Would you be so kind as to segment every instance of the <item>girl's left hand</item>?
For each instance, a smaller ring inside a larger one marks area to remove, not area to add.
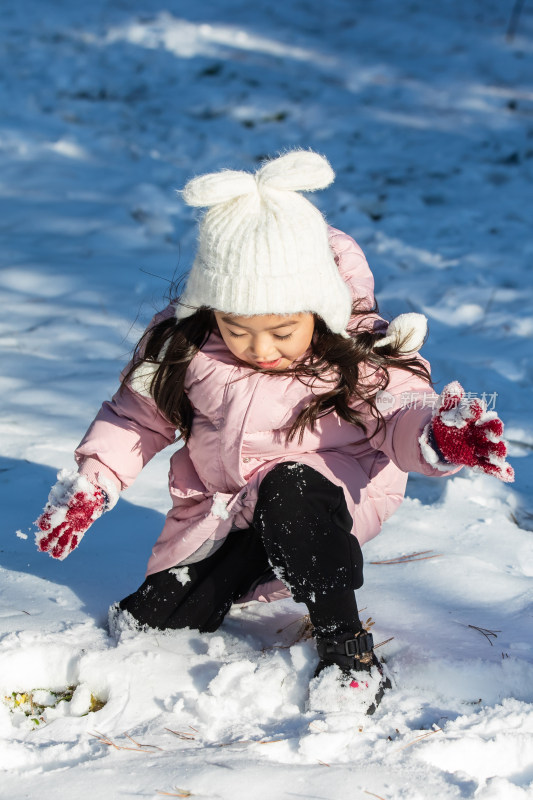
[[[433,444],[446,461],[452,464],[470,466],[492,475],[505,482],[514,482],[514,470],[505,460],[507,453],[507,446],[502,438],[503,424],[495,412],[487,412],[485,402],[479,398],[465,399],[463,387],[455,380],[445,387],[439,398],[436,411],[430,424],[429,437],[429,444]]]

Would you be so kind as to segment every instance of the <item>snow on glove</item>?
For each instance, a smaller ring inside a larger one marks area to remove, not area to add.
[[[485,402],[477,398],[465,399],[463,387],[455,380],[445,387],[439,398],[436,410],[431,421],[426,427],[419,441],[426,461],[442,469],[443,465],[438,463],[439,457],[450,464],[469,466],[495,476],[505,482],[514,482],[514,470],[505,460],[507,453],[507,446],[502,438],[503,424],[495,412],[487,412]]]
[[[52,557],[63,560],[76,548],[91,524],[105,512],[114,506],[118,499],[118,489],[108,481],[105,482],[105,489],[94,484],[80,473],[63,470],[58,473],[58,481],[51,489],[48,500],[43,512],[37,521],[36,543],[39,550],[49,553]]]

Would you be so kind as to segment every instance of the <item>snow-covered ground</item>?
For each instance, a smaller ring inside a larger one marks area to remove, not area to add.
[[[0,736],[1,797],[101,798],[183,796],[231,800],[377,798],[517,800],[533,797],[533,429],[532,415],[533,340],[533,8],[526,2],[514,38],[505,39],[514,0],[449,0],[445,3],[347,0],[273,2],[153,0],[45,0],[3,0],[0,18],[0,194],[1,500],[0,691]],[[306,692],[317,655],[300,622],[306,609],[291,602],[235,608],[217,634],[132,635],[109,639],[105,623],[108,605],[137,587],[167,506],[166,479],[168,452],[155,459],[114,510],[97,523],[71,558],[61,564],[35,551],[31,529],[59,469],[72,464],[72,451],[102,401],[115,389],[117,376],[145,322],[163,304],[169,281],[186,271],[195,247],[194,215],[173,193],[194,174],[223,167],[254,169],[263,156],[296,145],[325,152],[338,174],[334,186],[316,198],[331,223],[354,236],[369,255],[384,315],[420,310],[430,319],[430,337],[423,351],[432,362],[437,387],[458,378],[469,391],[489,398],[504,419],[517,479],[511,487],[466,471],[447,481],[411,476],[406,502],[366,550],[366,582],[358,597],[396,684],[372,719],[337,708],[321,715],[306,710]],[[22,694],[40,689],[34,700],[56,707],[25,716]],[[422,551],[433,558],[398,564],[372,563]],[[59,702],[48,692],[77,687],[72,700]],[[92,696],[107,704],[88,714]]]

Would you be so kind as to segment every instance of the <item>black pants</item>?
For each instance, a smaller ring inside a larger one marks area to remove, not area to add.
[[[356,632],[360,627],[354,593],[363,583],[363,558],[357,539],[351,534],[352,522],[342,490],[310,467],[295,463],[283,463],[274,468],[262,482],[251,529],[232,531],[219,549],[202,561],[187,566],[188,579],[185,583],[174,570],[166,570],[149,576],[138,590],[120,602],[120,607],[130,612],[140,624],[160,629],[192,627],[206,633],[217,630],[234,601],[246,593],[253,585],[273,577],[272,571],[288,585],[295,600],[307,604],[315,629],[325,632],[338,631]]]

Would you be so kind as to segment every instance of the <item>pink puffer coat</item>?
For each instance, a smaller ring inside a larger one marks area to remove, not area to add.
[[[390,369],[389,409],[381,409],[387,419],[385,430],[367,440],[361,429],[346,422],[333,413],[319,420],[313,432],[306,430],[302,441],[285,442],[285,431],[313,395],[311,388],[292,376],[262,374],[235,360],[218,333],[213,333],[191,363],[187,375],[186,390],[195,412],[192,433],[187,446],[178,446],[171,458],[169,483],[172,505],[148,563],[147,575],[171,567],[192,555],[207,539],[223,539],[234,525],[246,529],[251,522],[261,480],[278,462],[292,460],[309,465],[344,490],[348,508],[354,520],[353,531],[361,544],[376,536],[384,522],[402,502],[409,470],[437,476],[448,474],[431,467],[422,457],[418,439],[431,416],[433,392],[425,381],[401,369]],[[100,476],[112,479],[121,489],[130,485],[145,464],[162,448],[175,442],[175,429],[157,409],[149,394],[130,386],[104,404],[75,453],[81,472],[96,482]],[[373,278],[360,247],[347,235],[330,228],[330,242],[337,264],[354,297],[373,303]],[[288,593],[278,581],[257,591],[254,597],[269,600]],[[374,423],[366,406],[356,406],[373,430]],[[415,404],[404,402],[414,393],[427,401]],[[376,315],[369,315],[368,326],[382,325]]]

